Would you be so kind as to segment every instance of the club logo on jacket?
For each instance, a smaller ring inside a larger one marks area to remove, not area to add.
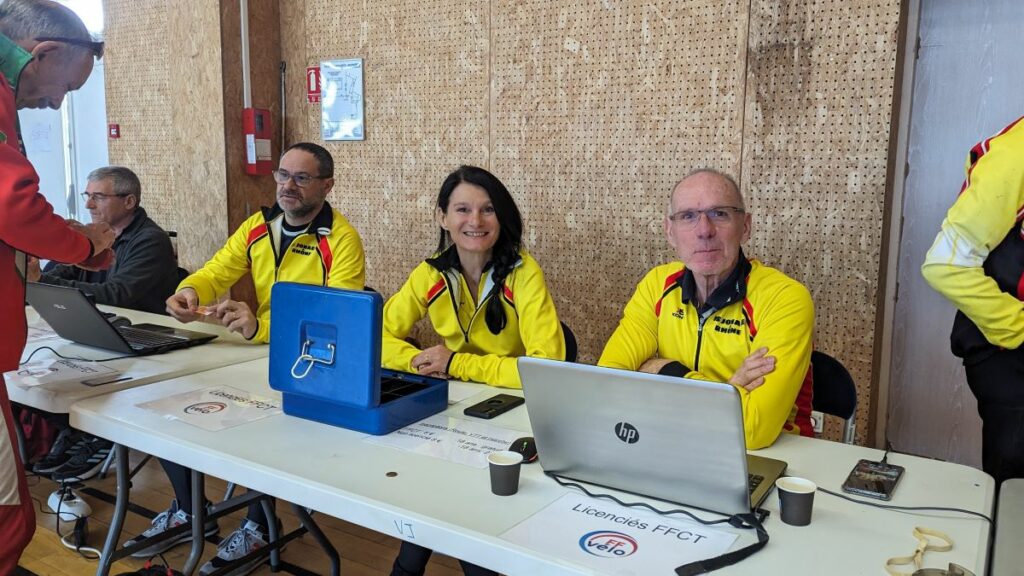
[[[746,324],[744,320],[723,318],[715,316],[713,319],[715,323],[714,327],[714,331],[726,334],[741,335],[742,333],[739,327],[742,327]]]

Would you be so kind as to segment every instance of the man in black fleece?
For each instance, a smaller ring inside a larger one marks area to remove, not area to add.
[[[177,265],[170,240],[166,232],[150,219],[140,205],[141,187],[138,177],[126,167],[110,166],[97,169],[90,173],[86,190],[82,195],[93,222],[105,222],[112,227],[117,235],[114,245],[115,261],[111,269],[100,271],[87,271],[72,265],[50,264],[45,271],[40,272],[38,262],[30,262],[29,280],[50,284],[75,287],[93,296],[96,303],[156,313],[165,313],[165,301],[174,291],[178,283]]]

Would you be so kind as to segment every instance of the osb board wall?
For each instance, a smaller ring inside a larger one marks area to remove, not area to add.
[[[386,295],[396,291],[416,262],[429,255],[436,244],[436,227],[432,219],[432,206],[443,177],[460,162],[486,165],[488,134],[488,3],[441,0],[414,2],[343,3],[306,0],[302,15],[282,7],[282,51],[289,67],[289,142],[304,140],[320,142],[319,106],[307,105],[303,88],[306,64],[318,65],[323,58],[364,57],[365,123],[374,129],[363,142],[326,143],[336,162],[336,187],[329,200],[359,229],[367,254],[367,283]]]
[[[189,1],[179,0],[105,0],[107,121],[121,125],[121,138],[109,141],[110,163],[129,167],[139,175],[143,188],[143,204],[150,216],[166,230],[177,230],[180,264],[192,269],[200,265],[222,245],[227,233],[226,186],[224,151],[224,119],[221,83],[220,8],[216,0]]]
[[[739,167],[742,127],[743,76],[747,20],[746,3],[681,0],[657,3],[625,2],[610,3],[536,0],[497,4],[492,19],[491,169],[511,188],[526,216],[526,241],[543,266],[560,314],[576,333],[584,361],[595,361],[637,282],[648,269],[672,258],[662,229],[668,196],[675,182],[692,167],[707,165],[736,175]]]
[[[305,103],[304,68],[330,58],[364,57],[367,141],[326,144],[338,160],[339,183],[331,199],[364,235],[370,284],[390,295],[436,242],[429,212],[442,177],[456,164],[475,161],[497,173],[515,195],[527,219],[526,244],[543,265],[561,316],[577,331],[583,361],[594,362],[638,280],[648,268],[671,257],[661,233],[665,202],[673,182],[695,166],[711,166],[737,174],[754,215],[755,231],[747,253],[783,270],[808,285],[818,306],[817,345],[847,364],[860,388],[859,440],[867,429],[875,309],[899,0],[858,0],[844,3],[815,0],[692,0],[575,2],[571,0],[413,3],[304,0],[282,9],[282,50],[288,66],[288,140],[319,140],[319,106]]]
[[[808,2],[804,0],[755,0],[751,5],[744,132],[743,181],[749,204],[758,218],[750,251],[806,283],[816,304],[816,347],[840,359],[859,385],[858,438],[862,440],[867,431],[881,241],[884,194],[896,57],[899,2],[891,0],[862,0],[855,2]]]

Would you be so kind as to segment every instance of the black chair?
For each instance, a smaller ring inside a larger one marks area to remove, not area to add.
[[[839,417],[844,420],[843,443],[852,444],[855,438],[855,417],[857,402],[857,393],[856,386],[849,372],[838,360],[822,352],[814,351],[811,358],[813,385],[813,410]]]
[[[568,362],[576,362],[578,357],[578,346],[576,338],[572,330],[563,322],[560,323],[563,330],[565,340],[566,356],[565,360]]]

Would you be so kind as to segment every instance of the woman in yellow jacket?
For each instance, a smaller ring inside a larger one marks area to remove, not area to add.
[[[441,229],[437,253],[417,266],[399,292],[390,298],[384,308],[382,364],[388,368],[513,388],[521,387],[516,361],[519,356],[565,359],[565,338],[539,264],[520,247],[523,225],[520,213],[507,188],[490,172],[474,166],[461,166],[445,179],[437,199],[436,217]],[[393,567],[392,576],[422,575],[432,551],[404,541]],[[435,330],[445,343],[421,350],[405,340],[415,323],[428,315]],[[462,561],[463,571],[469,575],[496,574],[489,570]]]

